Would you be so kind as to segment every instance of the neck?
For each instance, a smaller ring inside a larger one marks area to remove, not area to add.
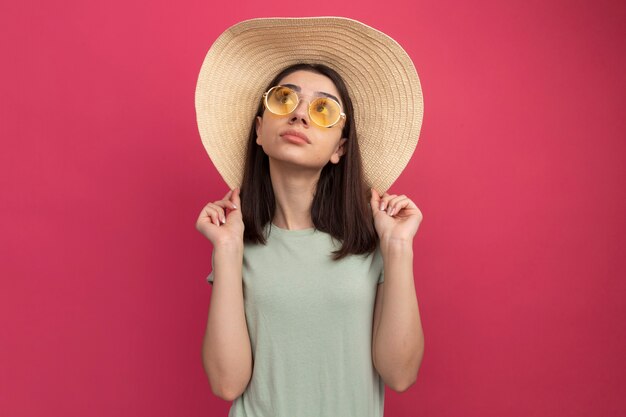
[[[270,176],[276,201],[276,209],[272,222],[277,226],[284,229],[293,230],[307,229],[314,227],[311,216],[311,207],[316,187],[319,177],[321,171],[317,168],[311,169],[283,161],[277,160],[270,157],[269,163],[270,167]]]

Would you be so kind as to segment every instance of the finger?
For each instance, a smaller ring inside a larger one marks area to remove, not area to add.
[[[409,205],[410,201],[408,198],[404,197],[405,198],[397,197],[399,198],[394,198],[390,203],[387,210],[387,214],[391,216],[398,214],[401,210]]]
[[[406,195],[395,196],[395,195],[387,201],[387,210],[391,210],[391,208],[397,204],[400,201],[406,198],[407,198]]]
[[[219,202],[220,206],[226,209],[227,208],[231,210],[234,210],[238,207],[232,201],[232,195],[230,200],[220,200]]]
[[[384,210],[387,208],[389,200],[397,196],[395,194],[391,195],[390,195],[386,193],[382,197],[380,205],[380,210]]]
[[[235,187],[233,190],[232,196],[231,196],[230,200],[233,204],[233,208],[237,209],[238,208],[241,206],[240,197],[240,187]]]
[[[395,215],[405,211],[406,210],[414,211],[419,214],[421,215],[421,212],[414,202],[410,199],[408,198],[404,198],[406,199],[401,200],[397,203],[394,204],[395,208],[391,214],[391,215]]]
[[[222,209],[223,214],[227,214],[226,208],[227,209],[234,209],[233,207],[233,203],[229,200],[219,200],[209,203],[219,207]]]
[[[218,204],[224,204],[224,202],[220,201],[213,203],[209,203],[208,206],[215,210],[217,212],[219,221],[221,221],[221,223],[225,223],[226,222],[225,213],[226,215],[225,210]]]
[[[370,188],[371,192],[371,194],[370,205],[372,210],[376,210],[379,207],[380,197],[379,193],[374,188]]]
[[[223,200],[229,200],[233,192],[233,189],[230,189],[223,198]]]
[[[200,216],[199,222],[203,222],[207,219],[209,219],[211,224],[212,223],[219,226],[218,215],[217,210],[214,208],[210,206],[211,202],[204,207],[202,212]]]

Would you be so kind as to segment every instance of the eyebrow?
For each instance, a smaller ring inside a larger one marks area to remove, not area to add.
[[[331,94],[324,92],[322,92],[318,91],[313,94],[320,95],[333,99],[339,103],[341,103],[341,102],[338,98]],[[296,91],[301,93],[301,89],[299,86],[292,84],[287,83],[285,84],[280,84],[282,85],[291,88]]]

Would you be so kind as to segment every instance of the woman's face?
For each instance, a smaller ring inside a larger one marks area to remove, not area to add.
[[[264,151],[269,157],[279,160],[292,162],[305,167],[321,169],[329,162],[337,164],[344,152],[343,143],[347,140],[341,137],[342,130],[346,121],[342,120],[331,128],[320,127],[310,120],[308,112],[308,103],[316,98],[331,95],[343,106],[339,93],[331,79],[321,74],[302,70],[291,73],[278,81],[280,85],[288,85],[299,93],[301,99],[296,109],[288,115],[278,116],[264,109],[262,117],[257,117],[256,122],[257,144],[262,146]],[[297,134],[307,137],[304,141],[298,139]]]

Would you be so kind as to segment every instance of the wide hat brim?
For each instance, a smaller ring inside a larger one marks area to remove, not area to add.
[[[235,24],[222,33],[208,51],[200,70],[195,93],[196,118],[202,142],[211,160],[229,188],[241,186],[247,142],[250,128],[264,89],[276,74],[286,67],[298,63],[322,63],[336,70],[344,80],[353,103],[356,128],[366,183],[382,194],[388,190],[407,165],[417,145],[423,118],[423,96],[418,74],[409,56],[397,42],[387,35],[356,20],[340,17],[308,17],[304,18],[257,18]]]

